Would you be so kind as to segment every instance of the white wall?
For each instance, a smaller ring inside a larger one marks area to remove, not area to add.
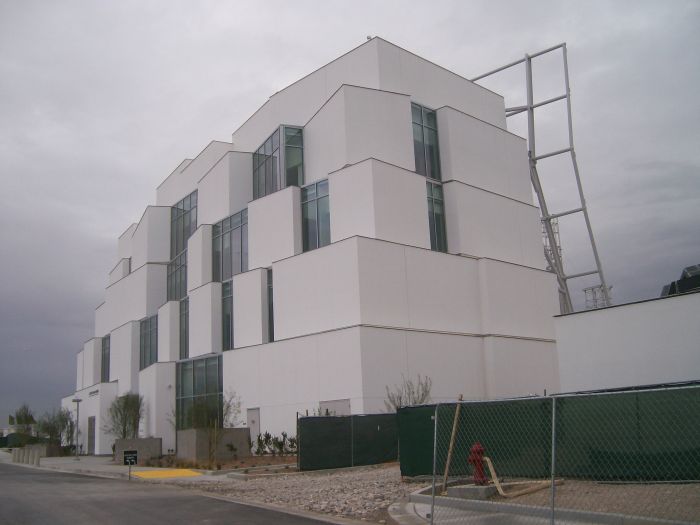
[[[171,208],[148,206],[145,211],[132,237],[132,252],[131,263],[135,269],[147,263],[166,263],[170,261],[170,242]]]
[[[162,441],[162,452],[167,454],[167,449],[175,449],[175,417],[176,367],[175,363],[155,363],[140,371],[139,377],[140,393],[144,399],[144,416],[140,426],[140,437],[160,437]]]
[[[615,307],[581,312],[555,318],[558,358],[562,392],[621,387],[700,379],[700,324],[697,319],[700,308],[700,292],[643,302],[619,305]]]
[[[128,258],[122,258],[118,262],[112,270],[109,275],[109,285],[113,284],[117,281],[129,274],[130,270],[130,264],[131,260]]]
[[[117,395],[117,383],[103,383],[76,391],[74,395],[68,396],[62,399],[61,406],[71,411],[74,422],[76,418],[76,404],[71,401],[75,398],[83,400],[80,404],[80,417],[78,423],[79,432],[78,439],[78,446],[82,445],[82,452],[87,455],[88,449],[88,418],[95,416],[95,454],[112,454],[111,446],[115,438],[104,429],[107,424],[107,415],[110,406]],[[69,443],[74,443],[73,437]]]
[[[248,207],[248,252],[250,269],[269,267],[272,262],[302,253],[300,188],[294,187],[286,188],[251,202]]]
[[[101,338],[93,338],[85,342],[82,353],[83,357],[82,376],[82,382],[78,382],[84,389],[100,382],[101,376]]]
[[[132,253],[131,244],[131,240],[134,232],[138,225],[136,223],[132,223],[118,238],[117,257],[119,259],[127,259],[131,257]]]
[[[212,281],[212,259],[213,255],[212,240],[212,225],[201,224],[188,240],[187,245],[188,249],[187,254],[187,290],[190,291],[199,287]]]
[[[99,338],[129,321],[138,320],[156,313],[158,308],[166,302],[167,270],[167,264],[147,264],[138,268],[134,268],[131,273],[119,281],[107,287],[105,302],[96,309],[95,316],[95,336]]]
[[[252,197],[252,154],[236,151],[226,153],[197,184],[198,196],[198,224],[213,224],[245,208]]]
[[[430,248],[425,178],[405,169],[373,159],[370,159],[332,173],[329,177],[329,196],[331,220],[331,242],[358,235],[426,248]]]
[[[158,361],[161,362],[175,361],[179,360],[180,326],[180,301],[167,301],[158,311]]]
[[[236,348],[260,344],[267,341],[268,329],[267,273],[265,269],[257,269],[233,276],[233,300],[234,346]]]
[[[539,210],[538,208],[454,181],[443,184],[448,252],[497,259],[536,268],[545,268]]]
[[[218,282],[212,282],[189,292],[189,354],[191,358],[210,353],[217,353],[222,351],[222,285]]]
[[[195,190],[200,179],[229,151],[233,150],[231,143],[216,141],[212,141],[193,159],[189,163],[184,163],[168,176],[158,187],[156,191],[156,206],[172,206]]]
[[[456,180],[532,205],[532,191],[529,170],[526,140],[505,130],[448,107],[437,110],[439,145],[443,181]]]
[[[140,350],[139,346],[140,342],[140,324],[137,320],[123,324],[111,332],[110,343],[110,358],[111,362],[110,371],[110,379],[118,382],[118,395],[123,395],[129,392],[138,392],[138,379]]]

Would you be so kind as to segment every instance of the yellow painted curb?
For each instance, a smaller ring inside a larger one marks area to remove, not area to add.
[[[188,469],[162,469],[164,470],[140,471],[132,472],[133,476],[145,479],[174,478],[179,477],[194,477],[202,475],[201,473]]]

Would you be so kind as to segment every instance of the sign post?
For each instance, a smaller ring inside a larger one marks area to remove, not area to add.
[[[123,459],[124,465],[128,465],[129,468],[128,479],[131,480],[131,469],[132,465],[137,465],[137,450],[125,450],[123,453]]]

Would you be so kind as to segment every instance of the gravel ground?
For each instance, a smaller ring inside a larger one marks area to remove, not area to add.
[[[390,464],[350,470],[343,470],[329,473],[315,472],[292,474],[253,479],[245,481],[226,478],[196,481],[184,480],[171,480],[164,483],[220,494],[238,499],[345,517],[382,523],[386,521],[386,507],[419,486],[402,482],[398,465]]]
[[[562,508],[625,514],[654,518],[679,520],[700,523],[700,483],[676,484],[667,483],[647,484],[611,484],[569,480],[565,480],[564,484],[556,486],[556,506]],[[499,496],[492,497],[492,501],[504,501],[529,505],[550,506],[550,491],[549,489],[507,500]]]

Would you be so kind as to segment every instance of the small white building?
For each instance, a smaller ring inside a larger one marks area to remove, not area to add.
[[[204,401],[218,407],[224,394],[237,393],[253,437],[259,431],[295,433],[296,413],[328,408],[339,414],[383,412],[387,388],[420,374],[432,378],[432,400],[480,399],[543,393],[559,389],[553,315],[559,313],[555,276],[545,270],[538,208],[533,205],[525,140],[507,131],[503,97],[380,38],[374,38],[276,93],[232,134],[232,142],[211,142],[200,154],[181,162],[157,189],[156,202],[119,237],[117,255],[103,302],[96,310],[94,335],[78,354],[76,392],[63,399],[63,406],[74,409],[73,398],[80,398],[80,443],[86,453],[109,454],[114,437],[104,431],[106,412],[115,397],[138,391],[147,404],[141,434],[163,438],[163,451],[175,448],[175,428],[189,426],[192,406]]]

